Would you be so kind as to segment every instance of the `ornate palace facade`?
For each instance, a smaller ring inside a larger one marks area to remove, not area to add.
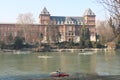
[[[41,33],[43,35],[43,39],[41,41],[46,43],[47,41],[48,43],[48,38],[49,36],[49,41],[54,42],[52,39],[51,37],[50,39],[51,34],[48,32],[52,31],[52,33],[56,34],[56,32],[51,30],[55,27],[54,26],[57,27],[58,31],[60,34],[59,42],[66,41],[74,40],[72,41],[77,42],[81,41],[80,40],[80,34],[81,28],[83,25],[90,30],[90,40],[92,41],[96,41],[96,36],[95,21],[95,17],[96,17],[94,13],[93,13],[91,9],[87,9],[82,17],[76,16],[77,17],[71,16],[51,16],[49,12],[48,12],[46,8],[44,8],[41,12],[41,14],[39,16],[39,24],[35,24],[27,25],[26,29],[22,26],[19,24],[6,24],[8,23],[4,24],[0,23],[0,40],[8,43],[9,41],[13,39],[17,36],[22,36],[26,38],[24,39],[28,42],[32,43],[39,42],[41,37],[40,38]],[[25,29],[26,36],[23,35]],[[51,29],[48,28],[50,27],[53,26]]]

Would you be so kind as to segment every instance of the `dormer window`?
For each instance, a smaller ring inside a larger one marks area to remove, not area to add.
[[[59,24],[61,24],[61,21],[59,21]]]
[[[83,22],[81,22],[81,25],[83,25]]]
[[[59,25],[60,23],[58,20],[57,24]]]
[[[76,24],[76,22],[73,23]]]
[[[61,24],[63,24],[63,21],[61,21]]]
[[[77,23],[80,24],[80,22]]]
[[[71,21],[69,21],[69,24],[71,24]]]
[[[72,23],[73,24],[74,24],[73,20]]]
[[[68,20],[67,23],[68,24],[69,24]]]

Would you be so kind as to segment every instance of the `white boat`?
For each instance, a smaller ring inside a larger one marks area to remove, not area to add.
[[[81,52],[83,53],[78,53],[78,55],[92,55],[94,53],[92,52]]]
[[[51,56],[38,56],[38,58],[54,58]]]
[[[28,54],[32,52],[30,51],[26,51],[16,50],[18,51],[14,51],[13,54]]]

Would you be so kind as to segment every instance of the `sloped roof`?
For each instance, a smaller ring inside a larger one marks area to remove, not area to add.
[[[89,7],[86,11],[85,9],[84,16],[87,15],[95,15],[95,14]]]
[[[50,16],[51,21],[52,20],[59,21],[65,21],[65,18],[67,17],[63,16]]]
[[[75,24],[79,24],[83,23],[84,19],[83,17],[72,17],[60,16],[51,16],[50,18],[51,20],[55,20],[57,22],[55,23],[64,24],[68,24],[66,23],[71,24],[69,23]]]
[[[45,8],[47,7],[44,7],[41,13],[42,14],[50,15],[49,14],[49,13],[47,9]]]

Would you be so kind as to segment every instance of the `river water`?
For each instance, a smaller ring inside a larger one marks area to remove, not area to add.
[[[66,72],[70,74],[81,73],[87,73],[103,75],[120,75],[120,50],[116,50],[118,51],[110,51],[104,52],[106,51],[91,52],[87,52],[79,53],[81,52],[76,53],[68,52],[45,52],[35,53],[27,54],[23,53],[19,54],[14,54],[9,52],[6,53],[0,52],[0,80],[20,80],[25,79],[38,78],[49,77],[49,73],[53,72],[59,69],[60,67],[61,71]]]

